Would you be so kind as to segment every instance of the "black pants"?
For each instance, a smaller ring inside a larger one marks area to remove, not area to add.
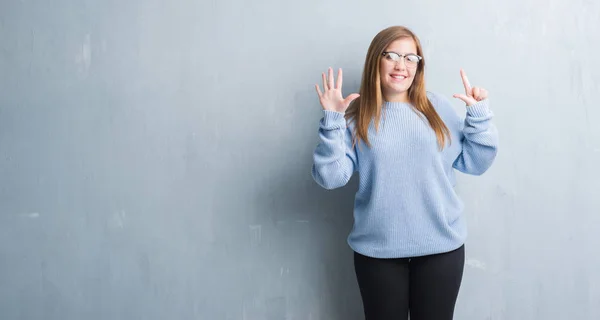
[[[450,252],[413,258],[385,259],[370,258],[355,252],[354,257],[355,270],[360,291],[362,297],[366,320],[407,320],[410,311],[410,320],[453,320],[455,305],[463,275],[465,257],[464,246]]]

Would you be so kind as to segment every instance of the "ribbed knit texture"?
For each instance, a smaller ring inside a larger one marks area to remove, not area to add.
[[[359,172],[359,185],[354,202],[354,225],[348,237],[348,243],[353,250],[367,256],[383,258],[411,257],[450,251],[462,245],[467,237],[466,223],[462,214],[464,205],[455,192],[455,169],[468,174],[477,175],[483,174],[491,165],[497,153],[498,139],[497,131],[491,121],[493,115],[487,99],[466,108],[466,117],[459,117],[446,97],[428,92],[428,97],[451,132],[451,139],[443,150],[439,150],[435,134],[423,116],[419,116],[409,103],[384,102],[379,131],[375,132],[373,122],[369,130],[370,148],[362,143],[352,148],[353,123],[346,121],[342,113],[325,110],[319,126],[320,141],[315,150],[312,176],[319,185],[327,189],[339,188],[347,184],[354,172]]]

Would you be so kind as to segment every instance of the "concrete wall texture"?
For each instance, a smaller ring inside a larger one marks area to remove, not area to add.
[[[600,110],[597,98],[600,93],[600,2],[579,0],[401,1],[187,1],[183,0],[63,1],[4,0],[0,4],[0,319],[206,319],[309,320],[362,319],[362,308],[346,237],[352,223],[352,203],[357,179],[342,189],[326,191],[316,185],[309,174],[321,111],[314,88],[327,67],[344,68],[345,95],[357,90],[368,44],[378,31],[390,25],[407,25],[419,35],[426,50],[428,89],[450,96],[460,114],[465,105],[451,96],[463,89],[458,69],[465,68],[472,84],[488,88],[501,140],[500,152],[493,168],[481,177],[458,175],[458,190],[465,203],[469,229],[465,275],[457,306],[457,319],[600,319],[600,168]]]

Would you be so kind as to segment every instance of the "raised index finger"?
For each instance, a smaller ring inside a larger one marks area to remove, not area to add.
[[[462,69],[461,68],[460,72],[463,84],[465,89],[465,93],[467,93],[467,95],[471,95],[471,86],[469,82],[466,74],[464,70]]]

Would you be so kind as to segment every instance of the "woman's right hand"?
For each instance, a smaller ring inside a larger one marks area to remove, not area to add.
[[[344,113],[352,101],[359,97],[359,94],[355,93],[351,94],[344,99],[342,95],[342,69],[340,68],[338,72],[338,78],[337,83],[334,83],[333,71],[330,67],[328,70],[328,78],[323,72],[322,75],[324,89],[323,93],[320,89],[319,84],[315,85],[320,102],[324,110],[333,111]]]

